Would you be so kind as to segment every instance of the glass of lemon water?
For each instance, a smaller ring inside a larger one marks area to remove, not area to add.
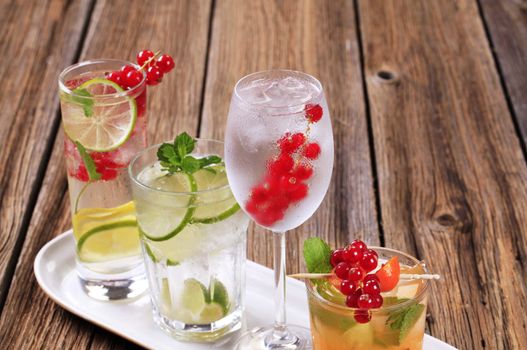
[[[244,284],[244,267],[246,256],[246,233],[249,219],[240,208],[231,192],[222,159],[223,153],[223,142],[209,140],[194,140],[187,136],[187,149],[183,152],[177,137],[173,144],[153,146],[138,154],[131,163],[129,169],[141,238],[143,253],[150,289],[154,321],[167,333],[179,340],[211,342],[240,328],[241,324]],[[163,163],[160,156],[164,151],[168,156]]]
[[[59,76],[59,88],[64,136],[64,156],[67,168],[67,175],[77,256],[77,271],[84,289],[90,296],[100,300],[108,300],[132,298],[142,294],[148,287],[141,258],[138,228],[126,168],[135,154],[146,147],[146,87],[145,78],[133,88],[126,89],[105,78],[107,74],[125,65],[137,66],[127,61],[102,59],[82,62],[66,68]]]

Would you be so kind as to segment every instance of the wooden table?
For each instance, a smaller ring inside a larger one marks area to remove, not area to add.
[[[307,223],[288,235],[288,273],[304,270],[300,249],[305,238],[317,234],[338,247],[359,236],[368,242],[403,249],[427,261],[430,268],[444,278],[433,285],[428,323],[429,333],[462,349],[527,349],[527,176],[526,155],[527,123],[527,3],[523,0],[314,0],[310,1],[222,0],[173,1],[105,0],[0,0],[0,107],[0,348],[6,349],[130,349],[133,345],[61,309],[38,288],[31,266],[37,252],[48,241],[71,226],[57,91],[57,75],[64,67],[83,59],[105,57],[132,59],[143,48],[161,49],[173,55],[178,68],[149,93],[149,142],[169,139],[182,130],[203,137],[223,138],[232,88],[238,79],[251,72],[273,68],[290,68],[316,75],[325,87],[333,121],[337,157],[331,187],[320,209]],[[271,234],[253,226],[249,235],[249,258],[271,266]]]

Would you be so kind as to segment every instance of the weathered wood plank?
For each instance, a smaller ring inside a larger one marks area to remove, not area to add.
[[[0,119],[1,123],[0,134],[0,242],[0,309],[5,298],[7,290],[40,184],[57,123],[58,98],[56,92],[56,79],[61,67],[70,64],[77,54],[80,39],[86,16],[91,6],[91,0],[71,4],[66,1],[29,1],[3,2],[0,12],[0,49],[4,54],[0,68],[0,75],[2,79],[0,86]]]
[[[365,70],[374,136],[382,214],[386,245],[407,250],[426,260],[430,268],[444,277],[442,282],[433,284],[431,291],[431,333],[462,349],[527,349],[527,324],[526,262],[527,240],[524,231],[527,226],[527,169],[501,87],[476,3],[470,0],[456,1],[401,1],[369,0],[358,2],[364,51]]]
[[[499,66],[503,75],[505,85],[511,101],[514,112],[519,124],[524,142],[527,142],[527,1],[523,0],[503,0],[499,1],[487,0],[480,0],[481,5],[485,21],[488,29]]]
[[[182,129],[197,132],[208,36],[209,18],[211,7],[210,1],[149,2],[121,0],[117,1],[101,1],[96,4],[81,59],[100,57],[133,58],[138,50],[145,48],[162,49],[173,55],[178,67],[166,77],[164,83],[149,90],[149,137],[155,142],[170,138]],[[114,336],[106,337],[106,332],[64,311],[40,291],[33,276],[32,264],[37,251],[50,239],[71,226],[65,169],[62,154],[61,131],[56,140],[37,203],[0,322],[0,342],[4,348],[14,349],[29,348],[72,349],[130,347],[126,341]],[[50,93],[56,94],[55,83]]]
[[[353,4],[349,1],[232,1],[217,1],[213,22],[204,107],[200,136],[223,139],[226,121],[232,90],[237,80],[249,73],[274,68],[285,68],[304,71],[320,79],[325,89],[332,116],[335,137],[336,159],[332,184],[325,200],[315,215],[304,225],[288,234],[287,262],[289,272],[296,272],[303,269],[302,244],[306,237],[319,235],[334,245],[343,245],[351,238],[363,234],[369,243],[379,243],[379,238],[374,199],[367,132]],[[251,225],[248,243],[248,257],[260,263],[272,267],[272,233]]]

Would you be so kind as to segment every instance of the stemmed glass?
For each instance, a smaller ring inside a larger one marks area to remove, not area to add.
[[[237,349],[306,349],[310,347],[309,331],[302,327],[286,325],[285,282],[286,265],[285,256],[285,232],[299,226],[312,216],[322,201],[328,188],[332,172],[334,151],[332,129],[329,112],[320,81],[307,74],[286,70],[272,70],[251,74],[241,79],[235,86],[228,117],[225,148],[225,158],[228,179],[234,196],[244,210],[258,224],[273,231],[274,240],[275,314],[274,325],[257,329],[242,336],[237,345]]]

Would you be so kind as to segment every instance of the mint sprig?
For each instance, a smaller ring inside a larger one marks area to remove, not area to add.
[[[414,304],[412,305],[400,310],[394,311],[390,314],[386,322],[386,326],[390,328],[393,331],[398,331],[399,333],[398,340],[400,344],[408,334],[413,326],[417,321],[421,315],[425,308],[425,306],[421,304]]]
[[[158,159],[163,169],[171,174],[178,172],[183,172],[187,174],[192,174],[201,169],[205,168],[210,165],[221,163],[222,159],[216,155],[209,156],[200,158],[196,158],[190,155],[194,149],[197,141],[184,131],[176,137],[173,143],[163,143],[159,148],[157,154]]]
[[[72,91],[72,94],[65,94],[67,93],[62,94],[62,98],[68,102],[79,105],[83,108],[84,113],[85,117],[92,117],[93,115],[94,99],[93,101],[92,96],[87,89],[81,88],[77,88]]]
[[[91,181],[95,181],[100,179],[101,178],[101,174],[97,171],[96,166],[93,160],[88,153],[85,148],[80,142],[76,141],[75,142],[77,148],[82,159],[88,174],[90,182]]]
[[[331,272],[332,268],[330,263],[331,249],[327,243],[319,237],[313,237],[308,239],[304,242],[303,251],[305,261],[307,269],[309,273],[327,273]]]

